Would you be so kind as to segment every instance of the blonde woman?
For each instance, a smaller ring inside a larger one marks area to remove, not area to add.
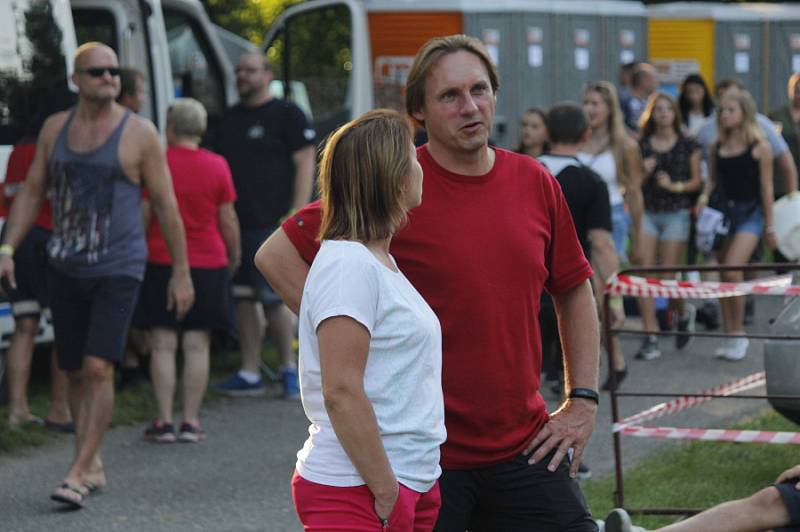
[[[637,246],[643,211],[643,201],[641,192],[642,166],[639,148],[636,142],[627,132],[619,105],[615,87],[608,81],[595,81],[586,86],[583,99],[583,108],[589,123],[590,135],[578,155],[578,159],[597,173],[607,185],[612,215],[612,233],[614,244],[621,262],[627,262],[626,245],[629,234],[634,253]],[[614,365],[613,370],[617,372],[617,383],[627,376],[626,366],[618,340],[614,339],[613,353]],[[604,279],[596,279],[595,288],[600,291],[605,283]],[[603,389],[608,389],[608,380]]]
[[[445,439],[443,395],[441,385],[441,329],[435,314],[397,266],[388,249],[394,233],[404,225],[407,212],[422,202],[422,172],[412,140],[412,131],[406,120],[394,111],[375,110],[347,124],[331,135],[323,151],[318,180],[322,206],[321,245],[305,282],[299,311],[300,381],[303,406],[311,424],[309,437],[299,453],[292,485],[296,510],[305,530],[432,530],[439,512],[439,446]]]
[[[717,118],[719,139],[710,146],[709,169],[709,179],[698,202],[705,205],[709,200],[709,195],[713,193],[713,205],[725,213],[730,224],[729,232],[724,243],[717,253],[719,263],[724,265],[748,263],[763,233],[765,243],[773,249],[776,245],[773,223],[773,151],[756,120],[756,107],[751,95],[743,90],[727,91],[721,102]],[[724,332],[731,335],[716,352],[717,357],[737,362],[746,356],[749,340],[743,336],[744,297],[720,299]],[[722,280],[729,282],[740,282],[743,277],[742,271],[722,272]]]
[[[680,264],[685,254],[691,226],[692,193],[696,193],[702,186],[700,170],[701,151],[697,142],[683,135],[681,124],[681,115],[676,101],[666,93],[657,92],[650,96],[640,120],[641,139],[640,143],[645,177],[642,188],[645,209],[641,234],[637,242],[637,253],[644,267],[655,266],[658,260],[661,266],[674,266]],[[678,331],[693,332],[696,309],[678,298],[675,302],[678,318]],[[655,306],[653,298],[639,298],[639,304],[645,332],[654,333],[658,331]],[[660,356],[657,335],[651,334],[645,338],[637,355],[638,359],[651,360]],[[676,349],[684,349],[692,338],[688,336],[676,336]]]

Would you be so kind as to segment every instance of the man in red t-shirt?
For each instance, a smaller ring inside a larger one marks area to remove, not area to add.
[[[391,250],[400,268],[436,312],[443,330],[443,385],[448,438],[441,450],[443,503],[436,531],[554,530],[593,531],[597,529],[574,477],[596,418],[599,329],[589,277],[593,274],[579,243],[568,208],[557,181],[534,160],[488,145],[495,110],[498,75],[482,44],[475,39],[460,35],[434,39],[420,50],[409,72],[405,108],[413,119],[427,129],[429,142],[417,151],[425,176],[423,204],[410,212],[408,223],[392,240]],[[316,252],[319,206],[311,204],[287,220],[257,253],[256,263],[284,300],[297,312],[308,267]],[[562,334],[569,399],[549,417],[540,391],[541,341],[537,316],[543,288],[553,295]],[[574,452],[571,464],[568,457],[570,447]]]

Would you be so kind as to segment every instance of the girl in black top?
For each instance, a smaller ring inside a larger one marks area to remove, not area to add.
[[[689,210],[692,205],[690,194],[701,188],[700,164],[701,154],[698,143],[682,134],[680,113],[676,101],[665,93],[657,92],[650,96],[640,121],[641,138],[640,143],[645,177],[642,186],[645,207],[637,254],[643,267],[655,266],[658,256],[663,267],[681,264],[685,253],[691,223]],[[659,330],[653,298],[639,298],[639,305],[643,321],[643,331],[655,333]],[[678,316],[678,329],[686,333],[693,328],[695,308],[676,298],[674,306]],[[637,355],[639,359],[650,360],[660,355],[657,336],[651,334],[645,338]],[[677,336],[675,346],[679,349],[686,347],[691,337]]]
[[[776,245],[773,224],[773,157],[770,145],[756,122],[756,106],[750,94],[741,90],[731,90],[726,93],[721,102],[718,118],[719,140],[711,145],[710,153],[715,155],[709,159],[709,179],[699,201],[702,205],[707,203],[709,194],[714,190],[720,201],[716,206],[724,210],[730,223],[729,233],[724,244],[718,252],[718,259],[721,264],[746,264],[755,250],[763,233],[766,244],[774,249]],[[743,335],[744,297],[720,299],[724,332],[734,335],[725,340],[716,353],[719,357],[733,361],[740,360],[746,356],[749,341]],[[727,282],[742,282],[743,272],[722,272],[722,279]]]

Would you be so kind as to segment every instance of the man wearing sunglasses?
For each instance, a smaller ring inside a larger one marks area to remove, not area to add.
[[[181,319],[195,299],[187,259],[184,233],[159,137],[153,125],[114,102],[120,90],[119,68],[115,51],[101,43],[87,43],[76,50],[72,80],[78,88],[79,102],[73,109],[48,117],[37,140],[36,153],[24,186],[12,206],[0,252],[0,276],[15,286],[13,251],[30,229],[46,193],[52,204],[53,232],[47,247],[49,264],[48,277],[59,367],[68,372],[70,405],[76,420],[76,444],[74,459],[61,485],[50,498],[71,508],[81,508],[88,494],[106,485],[106,479],[100,456],[101,439],[112,417],[114,398],[113,378],[114,366],[121,358],[129,324],[144,271],[147,252],[140,212],[141,187],[145,185],[165,236],[174,266],[167,296],[169,305]]]

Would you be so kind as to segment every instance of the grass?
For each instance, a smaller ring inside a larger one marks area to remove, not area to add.
[[[128,389],[115,394],[115,407],[111,426],[121,426],[147,421],[153,418],[155,410],[152,388],[149,383],[144,383],[134,389]],[[65,435],[53,431],[43,427],[27,427],[20,429],[11,429],[7,424],[9,406],[3,403],[0,407],[0,454],[7,454],[42,445]],[[49,378],[46,364],[41,361],[47,358],[47,353],[37,353],[34,360],[28,400],[31,411],[34,415],[45,418],[48,406],[48,387]],[[239,352],[223,348],[218,348],[212,352],[209,383],[213,383],[227,376],[239,367]],[[278,366],[278,355],[274,349],[265,349],[262,356],[266,364],[274,369]],[[223,396],[209,387],[205,397],[205,404],[218,400]],[[180,407],[181,393],[177,393],[175,406],[176,412]],[[180,354],[178,365],[180,374]]]
[[[724,501],[745,497],[774,482],[779,473],[799,462],[797,448],[791,445],[696,442],[682,442],[674,447],[642,461],[635,466],[624,470],[625,506],[629,508],[661,507],[672,508],[707,508]],[[613,475],[582,483],[582,487],[594,516],[602,519],[613,506],[615,484]],[[736,428],[744,429],[794,432],[799,429],[796,425],[767,408],[761,414],[737,424]],[[633,521],[647,528],[654,528],[674,522],[678,517],[636,516]]]

